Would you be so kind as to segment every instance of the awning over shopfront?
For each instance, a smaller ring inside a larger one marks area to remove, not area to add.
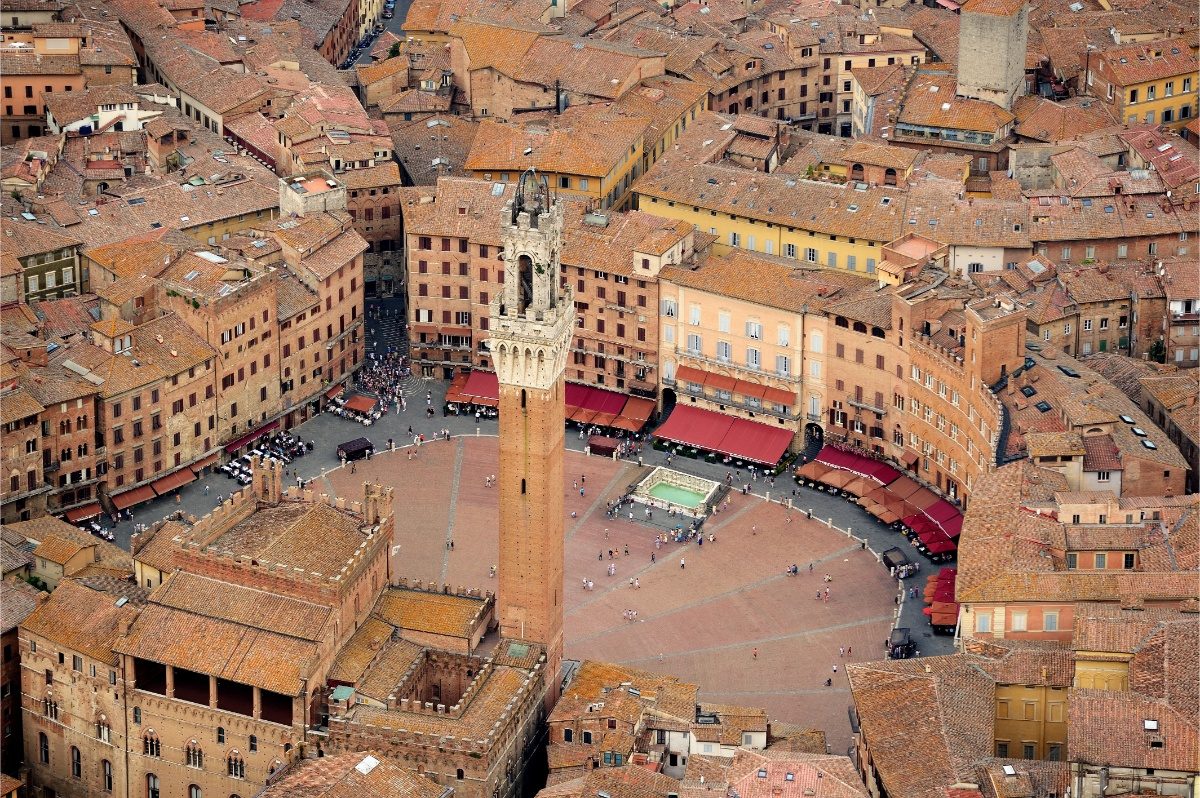
[[[76,523],[96,517],[101,513],[101,506],[97,503],[91,503],[86,505],[68,510],[65,514],[66,519],[72,523]]]
[[[219,454],[214,453],[191,464],[190,468],[197,474],[199,474],[206,467],[216,464],[219,460]]]
[[[462,391],[468,379],[468,372],[455,372],[445,396],[446,403],[457,403],[466,401],[463,396]]]
[[[656,408],[653,400],[637,397],[629,397],[621,410],[611,423],[612,427],[632,432],[640,431]]]
[[[124,510],[134,505],[148,500],[154,498],[154,491],[150,485],[144,485],[137,488],[112,496],[111,498],[114,505],[118,510]]]
[[[763,400],[767,403],[780,405],[791,408],[796,402],[798,396],[792,392],[768,386],[764,390]]]
[[[234,452],[267,433],[275,429],[280,425],[277,420],[264,425],[252,432],[228,444],[224,447],[226,452]]]
[[[901,476],[900,472],[891,466],[881,461],[837,448],[826,446],[820,451],[815,459],[836,468],[848,471],[873,480],[878,484],[885,485],[892,482]]]
[[[152,487],[155,493],[160,496],[191,482],[196,479],[195,473],[189,468],[184,468],[174,472],[153,482]]]
[[[564,411],[565,419],[582,424],[593,424],[635,432],[641,429],[654,411],[655,404],[653,400],[636,397],[629,397],[622,393],[601,388],[570,382],[565,384]],[[499,385],[495,372],[473,371],[468,374],[459,373],[454,376],[446,394],[446,402],[475,404],[490,407],[499,406]],[[355,409],[350,401],[346,406]]]
[[[741,380],[737,380],[734,387],[733,392],[742,396],[762,399],[766,391],[766,386],[756,384]]]
[[[687,366],[681,366],[677,369],[675,377],[677,381],[687,382],[700,385],[704,385],[707,374],[701,370]]]
[[[494,372],[472,371],[468,376],[466,381],[461,390],[462,401],[488,407],[497,407],[499,403],[499,390],[498,377]]]
[[[711,451],[718,451],[722,442],[732,426],[732,417],[686,405],[677,405],[666,422],[653,433],[657,437]]]
[[[363,414],[368,414],[374,411],[378,401],[374,398],[360,394],[356,394],[348,399],[345,403],[345,408],[352,411]]]
[[[791,431],[744,419],[730,417],[716,412],[685,405],[676,406],[669,419],[654,433],[656,437],[714,452],[770,465],[776,464],[786,451],[793,438]]]
[[[339,395],[344,391],[345,387],[343,384],[338,384],[333,386],[326,391],[324,395],[327,399],[331,399]]]

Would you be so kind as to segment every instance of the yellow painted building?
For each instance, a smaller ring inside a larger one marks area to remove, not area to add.
[[[645,136],[650,120],[644,117],[629,117],[610,113],[603,106],[583,106],[568,109],[561,114],[528,118],[508,123],[487,119],[480,124],[464,168],[477,178],[500,183],[515,182],[525,170],[532,168],[548,179],[551,188],[563,197],[590,200],[599,209],[625,210],[629,205],[633,181],[641,174]]]
[[[897,190],[873,189],[863,192],[804,180],[807,198],[803,212],[797,197],[779,197],[779,206],[751,197],[730,203],[702,191],[690,197],[660,190],[648,182],[639,183],[637,190],[637,209],[667,218],[683,220],[716,237],[714,252],[722,255],[736,248],[769,255],[779,255],[806,265],[873,275],[882,258],[881,247],[900,233],[899,218],[886,212],[893,200],[901,201]],[[746,192],[763,191],[770,184],[779,183],[784,191],[793,191],[798,179],[749,174],[740,169],[713,165],[696,169],[696,181],[703,188],[718,188],[723,180],[734,185],[743,181]],[[710,170],[723,173],[720,177],[705,176]],[[808,208],[819,211],[816,219]]]
[[[1005,757],[1062,761],[1066,759],[1067,747],[1067,688],[1058,686],[1034,685],[997,685],[995,691],[996,708],[994,734],[997,757]]]
[[[729,163],[726,153],[759,147],[768,142],[754,131],[739,128],[736,118],[704,111],[634,187],[636,209],[691,224],[698,230],[715,236],[714,253],[720,255],[736,248],[785,258],[801,265],[872,275],[882,259],[881,246],[903,234],[905,191],[901,186],[869,185],[861,188],[778,171],[766,172]]]
[[[1137,43],[1092,53],[1085,60],[1085,77],[1088,94],[1106,103],[1116,118],[1130,125],[1143,124],[1163,125],[1177,130],[1197,115],[1197,88],[1200,82],[1194,45],[1181,38]]]

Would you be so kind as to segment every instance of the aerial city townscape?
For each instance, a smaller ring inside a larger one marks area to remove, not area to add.
[[[0,798],[1109,798],[1200,795],[1200,11],[1184,0],[0,0],[0,543],[1,557]]]

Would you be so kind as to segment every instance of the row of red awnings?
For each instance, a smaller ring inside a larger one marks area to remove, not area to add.
[[[578,423],[621,429],[635,433],[643,427],[655,409],[655,401],[648,399],[628,396],[614,391],[568,382],[565,387],[565,418]],[[472,371],[468,374],[457,373],[447,391],[446,401],[450,403],[472,404],[487,407],[497,407],[499,403],[499,389],[498,378],[494,372]]]
[[[794,436],[790,430],[687,405],[677,405],[668,419],[654,433],[655,437],[713,452],[768,465],[776,464],[787,450]]]
[[[939,573],[928,578],[923,597],[927,605],[922,612],[929,618],[932,626],[955,626],[958,620],[959,606],[955,599],[957,569],[947,567],[941,569]]]
[[[134,505],[165,494],[195,480],[203,469],[219,461],[219,454],[213,453],[175,472],[150,483],[112,497],[113,504],[122,511]],[[72,523],[77,523],[99,516],[102,511],[101,505],[95,502],[69,510],[65,513],[66,520]]]
[[[797,469],[797,475],[855,494],[859,504],[883,523],[901,521],[915,533],[923,546],[930,554],[941,554],[956,551],[955,541],[961,533],[963,517],[959,508],[886,463],[852,452],[825,445],[814,460]]]
[[[704,371],[688,366],[679,366],[675,376],[676,380],[715,389],[728,391],[734,394],[752,398],[757,398],[767,404],[775,404],[790,408],[797,402],[797,395],[793,392],[754,383],[719,374]]]

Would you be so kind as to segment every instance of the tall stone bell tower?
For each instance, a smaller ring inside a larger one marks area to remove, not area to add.
[[[490,349],[499,380],[499,493],[500,504],[498,614],[503,637],[541,643],[547,650],[548,706],[557,700],[563,651],[564,433],[565,365],[575,325],[574,300],[560,278],[560,250],[564,216],[561,203],[551,196],[546,179],[530,170],[521,176],[515,197],[504,206],[501,218],[505,276],[503,292],[493,299],[490,309]]]

